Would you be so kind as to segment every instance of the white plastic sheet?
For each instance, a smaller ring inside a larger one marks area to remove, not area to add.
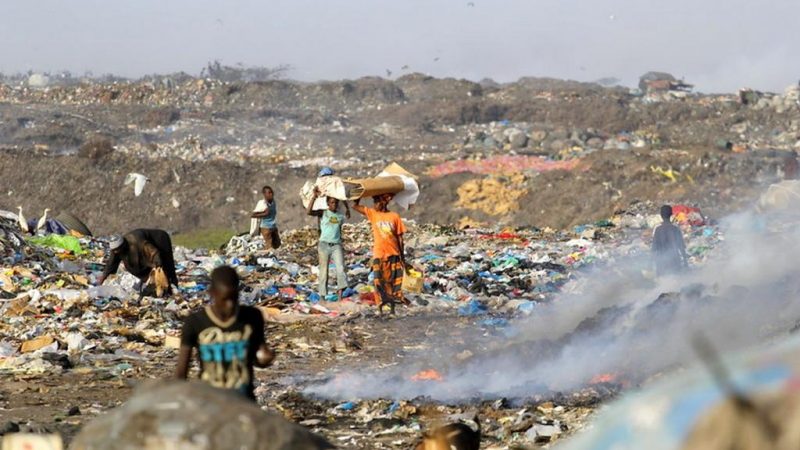
[[[255,218],[251,218],[250,225],[250,230],[249,234],[254,237],[258,231],[259,227],[259,219]],[[257,204],[253,211],[254,213],[261,212],[265,211],[267,207],[265,199],[260,199]]]
[[[318,177],[314,182],[307,181],[301,189],[300,195],[304,208],[307,208],[309,202],[312,197],[315,185],[320,190],[321,196],[316,200],[312,209],[316,211],[327,209],[326,197],[332,197],[344,202],[348,197],[342,178],[334,176]]]

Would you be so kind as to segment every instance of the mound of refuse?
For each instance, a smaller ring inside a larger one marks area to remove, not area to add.
[[[291,423],[279,415],[264,412],[257,405],[226,392],[201,383],[174,381],[142,388],[126,403],[87,425],[69,447],[73,450],[124,450],[137,449],[160,450],[320,450],[334,447],[321,437],[313,434],[302,427]]]

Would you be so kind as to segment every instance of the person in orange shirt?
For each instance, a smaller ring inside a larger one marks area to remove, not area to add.
[[[365,216],[371,224],[374,239],[372,269],[374,276],[374,281],[379,297],[378,313],[383,314],[384,305],[388,305],[393,316],[396,303],[403,300],[401,288],[406,267],[405,261],[403,236],[406,229],[398,213],[389,211],[388,204],[394,198],[393,194],[384,194],[373,197],[374,209],[360,205],[359,200],[354,202],[354,209]]]

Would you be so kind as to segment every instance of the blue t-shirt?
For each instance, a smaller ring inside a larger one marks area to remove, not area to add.
[[[344,214],[328,210],[324,210],[320,222],[320,241],[326,243],[337,244],[341,244],[341,228],[345,218]]]
[[[267,211],[268,215],[262,218],[260,224],[260,228],[272,229],[276,228],[276,217],[277,211],[276,207],[276,203],[273,199],[273,201],[267,204]]]

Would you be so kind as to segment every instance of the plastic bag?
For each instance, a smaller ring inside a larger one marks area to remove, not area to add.
[[[32,237],[27,240],[32,243],[41,246],[52,248],[56,248],[72,252],[76,255],[81,255],[87,252],[81,247],[79,239],[72,236],[51,234],[46,236],[36,237]]]

